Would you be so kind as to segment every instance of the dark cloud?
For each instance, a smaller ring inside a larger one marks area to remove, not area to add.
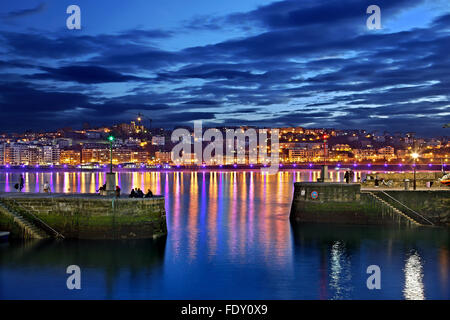
[[[120,74],[102,67],[94,66],[66,66],[68,67],[54,68],[42,67],[41,69],[47,72],[43,73],[38,73],[28,76],[28,78],[33,79],[50,80],[69,81],[87,84],[117,82],[140,81],[152,80],[152,79]]]
[[[216,101],[204,100],[190,100],[192,101],[187,101],[182,104],[188,105],[195,106],[218,106],[220,103]]]
[[[443,134],[442,123],[448,122],[450,75],[450,14],[445,12],[429,24],[401,31],[368,31],[365,26],[366,8],[373,3],[364,0],[328,1],[316,0],[294,1],[286,0],[262,6],[252,11],[225,16],[197,17],[185,24],[184,34],[193,38],[192,29],[208,28],[212,32],[240,28],[241,36],[214,43],[169,51],[160,42],[178,35],[171,31],[131,29],[118,33],[93,36],[81,35],[0,32],[0,44],[5,52],[0,61],[5,83],[0,91],[0,109],[13,108],[12,115],[17,115],[18,110],[27,110],[21,119],[24,124],[34,113],[41,123],[53,127],[75,116],[93,123],[99,118],[112,122],[131,109],[146,112],[159,124],[170,126],[193,120],[203,120],[215,124],[244,124],[272,126],[291,125],[388,130],[413,130],[425,134]],[[401,13],[425,2],[421,0],[380,1],[376,2],[382,9],[383,25],[387,25]],[[116,98],[105,98],[101,86],[109,83],[127,86],[128,93]],[[2,128],[14,127],[4,120]],[[191,112],[196,108],[212,112]],[[18,78],[22,81],[10,87]]]
[[[35,7],[31,8],[13,11],[12,11],[8,13],[3,16],[4,19],[10,19],[19,18],[23,17],[42,12],[46,8],[46,4],[45,3],[41,3]]]
[[[121,119],[131,117],[126,113],[135,110],[153,112],[169,109],[169,105],[159,104],[146,104],[130,103],[131,97],[119,97],[112,99],[100,99],[79,93],[56,91],[41,90],[30,87],[27,83],[18,82],[16,83],[4,84],[0,85],[0,113],[7,116],[0,117],[0,127],[6,131],[14,131],[28,129],[34,129],[57,128],[63,125],[75,126],[87,121],[113,124]]]

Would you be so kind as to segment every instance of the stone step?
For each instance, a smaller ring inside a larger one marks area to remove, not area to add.
[[[409,215],[396,208],[387,202],[376,195],[372,193],[370,193],[374,198],[383,204],[391,209],[392,209],[392,211],[406,218],[412,222],[417,225],[423,225],[417,221],[409,216]]]
[[[42,239],[47,237],[47,234],[33,223],[19,213],[14,210],[9,209],[9,208],[0,201],[0,207],[1,207],[12,215],[16,221],[18,221],[33,237],[38,239]]]

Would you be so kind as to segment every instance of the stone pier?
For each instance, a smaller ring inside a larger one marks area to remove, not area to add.
[[[13,213],[18,213],[32,221],[34,216],[67,238],[86,239],[138,239],[153,238],[167,234],[165,206],[164,198],[160,196],[149,198],[124,198],[107,197],[89,194],[36,194],[0,193],[0,202],[4,204],[0,209],[0,229],[14,231],[16,226],[8,217],[7,210]]]
[[[361,190],[361,185],[354,183],[298,182],[294,184],[294,192],[290,215],[291,220],[302,222],[314,222],[356,224],[389,224],[420,225],[429,220],[435,225],[449,226],[450,208],[450,190],[422,191],[398,191],[366,190]]]

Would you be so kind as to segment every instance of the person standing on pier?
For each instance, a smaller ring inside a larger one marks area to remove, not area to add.
[[[43,191],[46,193],[50,193],[51,192],[51,188],[49,183],[47,182],[49,181],[46,181],[43,187]]]
[[[20,175],[19,182],[19,190],[21,193],[24,185],[25,185],[25,181],[23,179],[23,175]]]
[[[350,174],[349,170],[347,170],[344,175],[345,182],[348,184],[350,181]]]
[[[354,181],[355,173],[350,167],[349,173],[350,181]]]

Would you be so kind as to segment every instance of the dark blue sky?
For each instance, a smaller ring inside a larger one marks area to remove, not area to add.
[[[345,0],[326,1],[320,0],[276,1],[258,0],[212,0],[52,1],[6,1],[0,7],[0,131],[49,130],[64,126],[80,127],[83,122],[99,125],[131,120],[133,113],[141,112],[152,118],[155,126],[169,127],[195,120],[204,120],[207,125],[241,125],[361,128],[382,131],[414,131],[427,136],[448,134],[441,126],[450,121],[450,3],[446,0],[379,0],[375,1]],[[80,5],[82,14],[82,30],[67,30],[66,25],[66,7],[71,4]],[[366,8],[372,4],[380,5],[383,30],[367,30],[366,25]]]

